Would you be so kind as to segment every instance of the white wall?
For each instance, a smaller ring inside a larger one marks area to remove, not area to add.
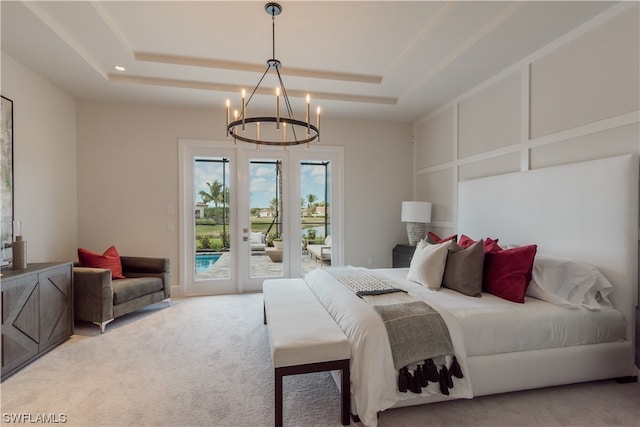
[[[172,269],[172,285],[177,286],[179,277],[178,194],[178,139],[224,140],[224,110],[172,108],[87,102],[78,102],[78,245],[99,251],[115,244],[121,254],[170,257]],[[335,120],[327,115],[323,120],[322,144],[343,146],[345,151],[345,186],[344,190],[345,212],[345,263],[366,266],[369,257],[373,257],[373,267],[390,267],[393,245],[406,240],[404,225],[399,221],[401,201],[411,197],[411,170],[405,166],[411,161],[412,146],[410,142],[412,127],[410,123],[387,123],[375,121],[355,121]],[[167,231],[168,222],[174,222],[176,231]],[[175,214],[168,214],[169,206],[174,207]]]
[[[72,98],[10,57],[2,54],[1,94],[13,101],[14,119],[14,218],[22,221],[23,235],[27,243],[27,262],[46,262],[69,261],[76,259],[77,240],[76,110],[76,103]]]
[[[629,153],[640,153],[640,79],[639,4],[631,2],[623,2],[512,66],[456,99],[452,100],[430,115],[414,123],[416,142],[414,172],[416,199],[434,202],[432,229],[442,235],[453,234],[456,229],[457,182],[473,178]],[[487,236],[470,236],[477,239]]]

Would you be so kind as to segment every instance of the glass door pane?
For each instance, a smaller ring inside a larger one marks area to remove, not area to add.
[[[283,265],[285,248],[283,243],[285,219],[284,215],[283,180],[282,161],[278,159],[254,159],[249,162],[249,183],[250,233],[249,237],[250,247],[249,261],[251,278],[283,276],[284,272]]]
[[[194,238],[195,248],[194,277],[195,281],[210,280],[228,280],[231,276],[230,268],[231,258],[231,222],[229,206],[230,196],[230,166],[229,158],[223,157],[214,157],[212,158],[196,158],[194,165],[194,198],[195,202],[194,213]]]
[[[331,162],[320,160],[302,160],[300,164],[301,223],[302,247],[301,273],[304,274],[316,268],[332,265],[332,248],[331,225],[332,221],[331,198],[332,193],[331,184]]]

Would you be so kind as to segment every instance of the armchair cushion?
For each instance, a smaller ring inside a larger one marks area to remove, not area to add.
[[[163,283],[161,279],[156,277],[142,277],[138,278],[130,278],[127,280],[115,281],[112,283],[113,291],[113,304],[116,305],[121,304],[142,296],[163,290]]]

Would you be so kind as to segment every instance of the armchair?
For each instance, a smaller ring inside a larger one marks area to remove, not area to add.
[[[321,263],[325,261],[331,262],[331,237],[330,235],[325,238],[324,244],[315,244],[307,245],[307,250],[311,258],[315,258],[317,260]]]
[[[74,265],[74,317],[78,320],[89,321],[99,326],[103,334],[107,324],[116,318],[153,303],[165,300],[170,301],[170,263],[168,258],[156,258],[121,256],[122,271],[125,279],[112,279],[111,270],[101,268],[83,267],[78,265]]]

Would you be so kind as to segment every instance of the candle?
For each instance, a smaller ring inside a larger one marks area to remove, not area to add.
[[[307,133],[307,138],[309,137],[310,127],[309,129],[310,121],[310,112],[309,114],[310,106],[310,96],[308,93],[306,98],[307,104],[306,119],[307,125],[307,130],[306,135]]]
[[[279,105],[280,91],[280,87],[277,87],[276,90],[276,129],[280,129],[280,109]]]
[[[234,110],[234,117],[236,122],[238,119],[238,114],[239,114],[238,110]],[[238,143],[237,142],[235,135],[236,129],[234,125],[234,144]]]
[[[287,135],[286,131],[286,127],[287,123],[285,121],[283,124],[283,142],[287,143],[286,142]]]
[[[316,126],[318,130],[318,134],[317,141],[319,144],[320,140],[320,130],[319,132],[320,124],[320,113],[321,109],[319,105],[317,108],[316,114],[317,112],[316,121]]]
[[[259,140],[260,140],[260,122],[257,122],[256,125],[256,139]]]
[[[226,101],[226,133],[227,139],[229,136],[229,126],[230,108],[230,101],[228,98]]]
[[[242,91],[242,128],[243,132],[245,129],[245,125],[246,109],[245,96],[246,98],[246,91],[244,88]]]

